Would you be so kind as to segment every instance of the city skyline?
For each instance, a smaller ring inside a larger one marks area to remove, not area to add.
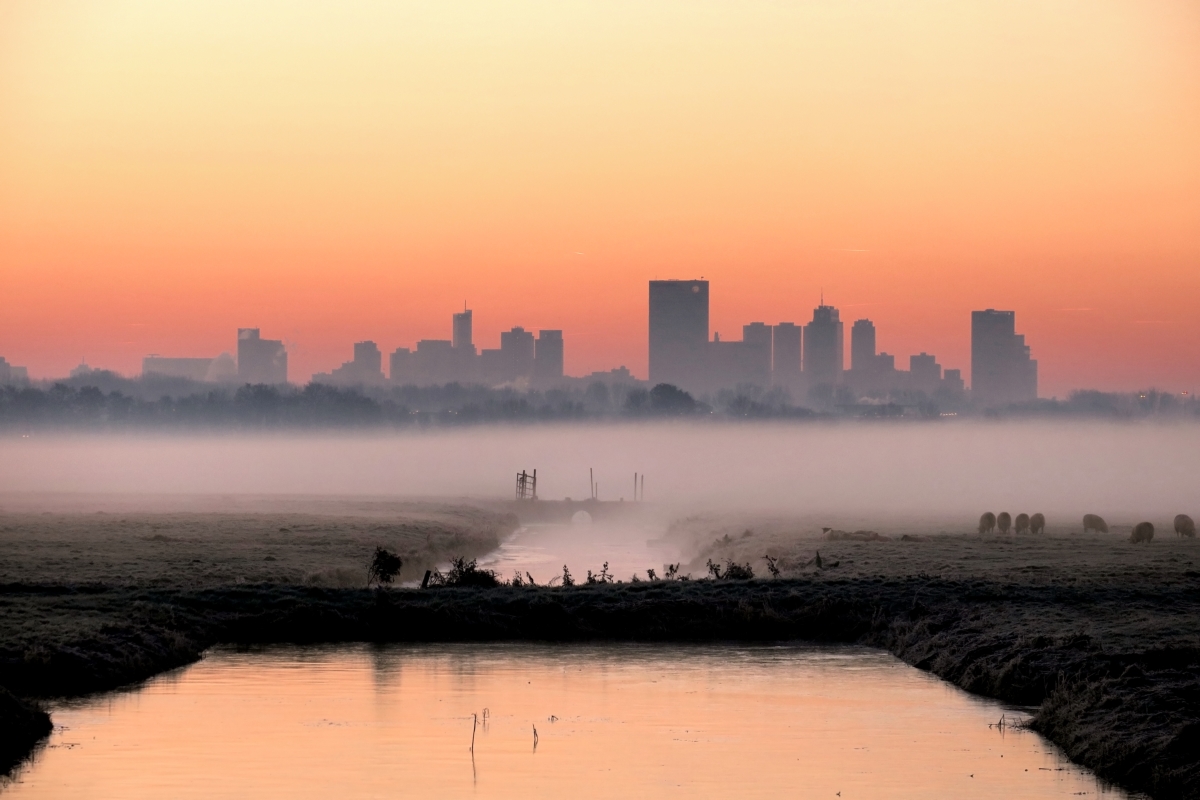
[[[250,323],[289,345],[289,373],[298,380],[345,362],[350,342],[376,340],[384,351],[441,331],[447,309],[474,306],[478,345],[493,350],[512,326],[570,331],[566,372],[580,375],[623,363],[646,375],[644,280],[697,274],[723,287],[711,308],[711,330],[736,340],[745,321],[801,319],[825,295],[847,320],[869,316],[879,328],[879,349],[896,354],[937,353],[943,364],[967,369],[970,346],[961,323],[973,309],[1016,309],[1038,351],[1040,391],[1200,386],[1200,103],[1200,6],[1180,0],[1149,4],[940,4],[765,4],[700,13],[670,0],[652,10],[571,3],[429,8],[413,19],[389,4],[353,4],[338,15],[304,0],[286,18],[219,0],[201,7],[133,0],[91,7],[13,0],[0,9],[0,270],[7,302],[0,318],[0,353],[38,378],[65,374],[81,360],[133,374],[148,352],[197,357],[228,350],[228,331]],[[480,30],[527,32],[487,38]]]
[[[822,404],[844,404],[866,399],[925,397],[960,404],[969,388],[972,402],[983,408],[1038,399],[1038,368],[1023,334],[1016,334],[1015,312],[990,309],[971,312],[971,386],[965,385],[962,369],[944,367],[933,353],[910,354],[907,369],[897,367],[895,355],[878,349],[876,325],[867,317],[853,321],[849,351],[839,310],[822,299],[807,323],[750,321],[742,325],[742,339],[730,340],[709,329],[710,283],[702,278],[648,281],[648,384],[668,383],[692,392],[708,393],[744,386],[775,387]],[[564,371],[565,340],[562,330],[540,329],[535,333],[518,326],[500,333],[501,348],[480,350],[474,343],[473,309],[451,314],[451,339],[420,339],[414,347],[399,346],[386,358],[375,340],[361,340],[352,344],[352,359],[329,371],[312,374],[308,382],[348,386],[476,384],[491,386],[512,385],[547,388],[573,381],[626,382],[639,379],[625,365],[574,377]],[[237,360],[228,353],[206,358],[148,355],[142,361],[142,373],[203,382],[272,384],[305,383],[288,375],[288,352],[283,341],[263,339],[259,328],[237,328]],[[20,383],[28,379],[27,369],[0,361],[3,382]],[[85,361],[69,373],[79,378],[94,371]]]

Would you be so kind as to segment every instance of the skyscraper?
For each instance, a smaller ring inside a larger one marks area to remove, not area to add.
[[[853,322],[851,337],[851,370],[859,374],[868,374],[876,371],[877,364],[876,355],[876,330],[872,321],[868,319],[860,319]]]
[[[1015,334],[1015,311],[988,310],[972,312],[972,339],[971,396],[974,401],[985,406],[993,406],[1035,400],[1037,396],[1037,361],[1030,358],[1030,348],[1024,343],[1024,336]]]
[[[555,379],[562,378],[564,373],[564,351],[562,330],[539,330],[537,339],[535,343],[533,374],[535,378],[544,379]]]
[[[786,386],[797,384],[801,375],[802,337],[802,328],[791,322],[781,322],[772,328],[772,378],[774,383]]]
[[[503,371],[503,380],[510,380],[530,377],[533,371],[535,352],[535,342],[533,334],[522,327],[516,326],[510,330],[501,333],[500,359]]]
[[[752,376],[749,382],[759,386],[768,386],[770,381],[772,358],[772,327],[760,322],[754,322],[743,326],[744,357],[747,361],[746,370],[747,374]]]
[[[281,384],[287,382],[287,353],[282,342],[278,340],[265,340],[260,337],[260,329],[238,328],[238,380],[244,383],[259,384]]]
[[[475,353],[475,347],[473,343],[473,331],[472,310],[465,309],[460,313],[454,313],[453,318],[452,345],[458,351],[469,351],[473,356]]]
[[[709,320],[709,283],[703,280],[664,280],[649,282],[649,376],[651,384],[670,383],[684,388],[702,386],[705,381],[705,359],[708,342]]]
[[[805,325],[803,348],[803,371],[807,384],[811,387],[823,384],[836,384],[841,381],[844,361],[844,343],[843,326],[836,308],[822,304],[814,310],[812,321]]]

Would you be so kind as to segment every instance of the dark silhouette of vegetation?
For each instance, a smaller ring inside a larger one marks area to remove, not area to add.
[[[567,566],[564,563],[563,570],[562,580],[561,582],[563,587],[571,587],[575,585],[575,582]]]
[[[750,563],[740,564],[727,559],[723,571],[721,566],[708,559],[707,566],[710,577],[714,580],[749,580],[755,577]]]
[[[522,390],[453,383],[426,387],[385,385],[343,387],[320,383],[304,385],[217,385],[155,375],[130,380],[109,372],[99,371],[47,385],[0,386],[0,429],[177,429],[412,428],[499,423],[531,423],[631,418],[805,419],[835,416],[940,418],[940,411],[950,408],[957,414],[982,414],[989,417],[1200,418],[1200,404],[1195,397],[1150,390],[1136,393],[1073,392],[1066,400],[1042,400],[982,411],[961,403],[948,405],[942,399],[904,396],[864,400],[843,387],[822,394],[817,386],[807,403],[822,413],[792,402],[783,390],[746,385],[718,392],[706,404],[679,387],[661,383],[648,390],[634,385],[593,383],[586,387]]]
[[[403,565],[401,557],[381,547],[376,547],[368,568],[367,583],[368,588],[372,582],[379,584],[391,584],[399,573]]]
[[[436,570],[431,577],[429,583],[429,587],[458,587],[491,588],[503,585],[494,571],[479,568],[475,559],[468,560],[462,557],[452,558],[450,570],[444,574]]]
[[[775,558],[769,555],[765,555],[764,559],[767,563],[767,568],[769,573],[773,579],[777,579],[781,576],[781,571],[778,565],[778,559]]]
[[[587,571],[586,578],[586,584],[609,583],[614,582],[614,576],[608,572],[608,562],[605,561],[600,572],[594,575],[590,570]]]

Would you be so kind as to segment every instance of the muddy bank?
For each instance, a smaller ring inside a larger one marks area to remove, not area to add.
[[[4,689],[0,688],[0,774],[7,773],[28,755],[37,743],[49,735],[53,727],[49,714],[36,705],[20,700]]]
[[[646,641],[789,640],[861,643],[881,647],[970,691],[1012,703],[1040,706],[1032,724],[1076,760],[1113,782],[1163,798],[1200,798],[1200,642],[1200,572],[1164,586],[1057,587],[982,580],[945,580],[922,577],[843,580],[825,577],[791,580],[651,582],[582,586],[566,589],[524,588],[373,591],[269,585],[191,590],[10,584],[0,587],[0,682],[18,694],[32,697],[80,694],[120,686],[194,660],[213,643],[306,643],[352,641],[619,640]],[[1138,609],[1154,611],[1160,624],[1149,629],[1136,623]],[[18,617],[45,621],[38,631],[15,624]]]

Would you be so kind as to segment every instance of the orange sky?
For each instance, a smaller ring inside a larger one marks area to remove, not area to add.
[[[234,328],[253,325],[289,343],[294,381],[347,360],[352,341],[371,337],[387,352],[421,338],[449,338],[449,315],[466,301],[476,310],[476,343],[496,347],[501,327],[564,328],[569,374],[626,365],[645,375],[646,279],[705,276],[712,281],[713,329],[735,339],[745,321],[807,320],[822,288],[847,322],[864,315],[877,322],[880,348],[901,357],[926,349],[949,367],[969,368],[969,311],[986,307],[1013,309],[1040,365],[1043,395],[1081,387],[1200,389],[1200,7],[1192,0],[748,2],[511,0],[505,3],[113,0],[5,0],[0,15],[0,354],[39,377],[63,374],[79,361],[136,374],[143,354],[212,355],[234,348]]]

